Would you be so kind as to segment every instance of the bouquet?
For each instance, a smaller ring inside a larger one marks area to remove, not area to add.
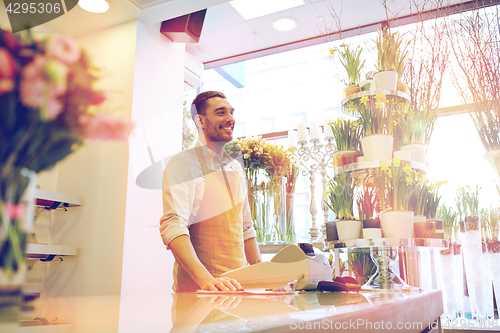
[[[24,217],[23,197],[27,186],[26,170],[37,173],[52,167],[58,162],[81,147],[85,140],[126,140],[131,130],[130,122],[105,114],[98,113],[98,107],[106,100],[106,94],[92,87],[97,79],[97,70],[92,66],[88,57],[70,37],[58,36],[43,40],[35,40],[31,35],[29,29],[23,36],[0,30],[0,120],[0,191],[0,271],[7,273],[16,272],[24,261],[23,254],[27,237],[21,221]]]

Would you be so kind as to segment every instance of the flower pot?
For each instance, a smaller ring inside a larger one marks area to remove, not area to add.
[[[388,161],[392,160],[393,142],[393,137],[389,135],[378,134],[374,135],[366,136],[361,139],[361,143],[365,160],[366,161],[388,160]]]
[[[363,238],[364,239],[378,239],[382,238],[382,229],[380,228],[365,228],[362,230]]]
[[[358,86],[354,85],[350,85],[345,88],[344,87],[343,94],[343,98],[346,98],[351,95],[355,93],[357,93],[361,91],[361,90]]]
[[[400,150],[394,152],[393,155],[394,158],[398,158],[402,161],[410,161],[411,163],[411,151],[409,150]]]
[[[431,222],[425,221],[423,222],[414,222],[414,232],[415,238],[435,238],[436,232],[436,226],[435,222]]]
[[[413,227],[414,211],[385,211],[379,215],[381,223],[382,232],[384,238],[413,238]]]
[[[380,219],[366,219],[364,220],[363,221],[363,227],[364,229],[373,228],[380,228]]]
[[[359,152],[356,150],[343,150],[337,152],[332,156],[334,168],[338,168],[343,166],[346,165],[354,163],[357,161],[357,157]]]
[[[416,162],[425,163],[425,156],[427,149],[427,145],[419,143],[413,143],[415,144],[410,144],[404,145],[400,147],[400,150],[407,150],[411,152],[411,160]]]
[[[404,93],[408,93],[408,91],[407,84],[403,82],[397,82],[397,90],[402,92]]]
[[[398,75],[396,71],[390,70],[384,70],[374,74],[375,86],[376,84],[377,89],[386,90],[391,90],[395,91],[397,89]]]
[[[492,166],[498,181],[500,182],[500,148],[499,150],[495,150],[491,151],[484,155],[484,157],[491,165]]]
[[[369,79],[360,83],[361,90],[364,91],[375,90],[376,88],[376,87],[374,79]]]
[[[350,220],[352,221],[336,221],[337,232],[338,234],[338,239],[341,241],[347,240],[358,239],[360,238],[362,228],[362,224],[361,221],[356,221]]]
[[[325,223],[326,235],[326,242],[338,240],[339,239],[338,236],[336,224],[336,221],[330,221]]]

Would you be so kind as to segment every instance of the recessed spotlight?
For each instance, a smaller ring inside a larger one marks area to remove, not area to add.
[[[275,20],[273,23],[273,28],[279,31],[288,31],[293,29],[297,27],[297,20],[296,20],[292,18],[282,18]]]
[[[104,0],[78,0],[78,5],[83,9],[89,12],[96,13],[102,13],[106,12],[109,8],[109,3]]]
[[[304,5],[304,0],[233,0],[228,3],[231,5],[242,15],[245,20],[249,20],[255,18],[267,15],[281,11]]]

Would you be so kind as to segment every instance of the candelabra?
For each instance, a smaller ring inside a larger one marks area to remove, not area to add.
[[[311,242],[317,241],[320,236],[320,231],[316,224],[316,214],[317,212],[315,200],[315,173],[321,174],[322,186],[322,207],[324,218],[324,222],[321,233],[326,237],[326,222],[328,222],[328,207],[326,203],[326,167],[333,168],[333,156],[336,151],[332,139],[333,135],[330,136],[331,130],[329,127],[325,127],[325,134],[326,138],[325,143],[320,143],[319,135],[314,135],[314,132],[311,133],[311,146],[309,146],[307,141],[301,133],[301,129],[299,126],[299,141],[296,149],[294,153],[303,167],[302,173],[305,177],[309,175],[311,194],[310,211],[312,222],[310,230]],[[309,166],[304,163],[310,161]]]

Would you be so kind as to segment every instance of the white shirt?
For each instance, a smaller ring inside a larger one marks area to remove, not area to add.
[[[163,197],[163,215],[160,220],[160,232],[163,240],[168,249],[171,241],[177,237],[183,235],[189,235],[189,228],[197,214],[204,194],[205,186],[205,181],[202,169],[195,150],[200,148],[207,163],[207,167],[212,170],[237,171],[240,178],[241,186],[243,192],[242,196],[243,202],[243,235],[245,240],[256,237],[256,233],[252,223],[247,194],[247,181],[242,166],[238,160],[230,157],[224,151],[222,159],[218,154],[213,151],[209,152],[209,148],[199,141],[194,148],[183,151],[176,155],[169,161],[164,171],[162,191]]]

